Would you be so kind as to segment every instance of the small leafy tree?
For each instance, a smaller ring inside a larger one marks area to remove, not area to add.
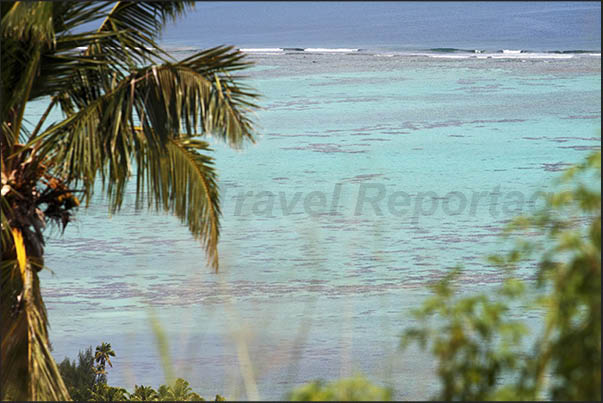
[[[343,379],[327,384],[322,381],[316,381],[306,384],[295,389],[288,395],[288,400],[295,401],[387,401],[391,399],[391,389],[375,386],[363,377],[358,376],[350,378]]]
[[[490,261],[507,273],[507,279],[492,295],[479,294],[467,297],[460,296],[454,284],[461,271],[456,270],[433,287],[435,295],[413,314],[420,324],[406,331],[402,339],[403,348],[413,341],[435,354],[438,363],[437,371],[442,387],[435,400],[481,400],[502,399],[535,400],[543,399],[566,400],[601,400],[601,151],[592,154],[582,163],[565,172],[558,184],[564,188],[548,197],[545,208],[536,214],[514,220],[505,231],[506,238],[515,237],[516,243],[510,252],[490,257]],[[543,333],[538,335],[530,351],[524,355],[518,348],[527,330],[522,321],[510,319],[511,307],[520,300],[545,313]],[[519,281],[512,276],[523,261],[538,261],[536,284]],[[516,236],[526,233],[530,238]]]

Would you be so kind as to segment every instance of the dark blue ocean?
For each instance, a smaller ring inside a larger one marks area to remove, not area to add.
[[[324,2],[198,2],[192,12],[165,30],[163,40],[166,45],[177,46],[207,47],[222,44],[232,44],[242,47],[303,47],[356,48],[402,50],[425,50],[437,48],[477,49],[491,51],[506,49],[519,49],[537,51],[557,51],[580,50],[601,51],[601,2]]]

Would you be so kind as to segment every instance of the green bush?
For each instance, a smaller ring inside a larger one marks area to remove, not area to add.
[[[601,151],[592,154],[582,163],[568,170],[559,181],[560,190],[547,198],[546,207],[534,215],[517,218],[506,228],[505,237],[516,242],[510,252],[490,257],[490,262],[506,272],[506,280],[494,293],[473,295],[468,297],[459,295],[455,283],[462,271],[458,269],[433,286],[434,294],[413,314],[420,324],[406,331],[402,339],[402,347],[416,341],[422,348],[430,350],[437,359],[437,372],[442,388],[434,398],[438,400],[490,400],[494,399],[525,400],[553,399],[558,400],[601,400]],[[513,305],[520,302],[544,313],[544,330],[537,335],[530,350],[526,353],[519,348],[527,333],[527,327],[522,321],[512,319]],[[520,281],[514,275],[523,262],[537,262],[537,282]]]
[[[343,379],[327,384],[321,381],[315,381],[294,389],[288,397],[288,400],[295,401],[387,401],[391,399],[391,389],[375,386],[363,377],[358,376],[351,378]]]

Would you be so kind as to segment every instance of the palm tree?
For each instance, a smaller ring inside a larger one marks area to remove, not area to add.
[[[0,144],[2,182],[1,223],[2,258],[0,282],[1,351],[0,399],[35,400],[41,399],[64,400],[69,396],[49,349],[46,310],[41,294],[38,273],[44,266],[44,227],[53,224],[65,229],[81,201],[87,206],[98,178],[110,201],[110,212],[119,212],[129,179],[136,178],[136,208],[151,208],[169,211],[181,219],[205,248],[210,266],[217,270],[220,207],[217,180],[209,145],[199,137],[212,134],[236,148],[255,138],[250,114],[255,108],[255,92],[241,85],[237,72],[249,66],[241,53],[229,47],[212,48],[178,61],[172,58],[154,42],[164,22],[186,11],[189,2],[2,2],[1,6],[1,48],[0,113],[2,118]],[[24,124],[28,102],[47,98],[48,107],[32,129]],[[54,109],[62,112],[63,120],[51,121]],[[96,22],[96,30],[85,30]]]
[[[171,387],[167,385],[163,384],[164,385],[160,385],[157,391],[158,395],[158,400],[161,401],[168,401],[172,400],[172,394]]]
[[[103,383],[99,383],[101,384],[96,384],[94,388],[91,392],[91,401],[106,401],[110,402],[119,401],[128,401],[128,394],[125,388],[115,387],[109,386]]]
[[[178,401],[197,401],[204,400],[201,396],[196,393],[192,391],[192,389],[189,384],[189,382],[181,378],[177,378],[173,385],[161,385],[158,390],[158,396],[159,400]]]
[[[181,401],[191,401],[200,400],[201,398],[199,395],[192,391],[192,389],[187,381],[181,378],[177,378],[171,388],[172,395],[171,396],[172,400]]]
[[[130,400],[135,401],[156,401],[160,398],[158,394],[151,386],[135,385],[135,389],[133,393],[129,395]]]
[[[95,362],[97,363],[96,370],[97,375],[106,375],[105,367],[107,363],[112,368],[112,364],[109,357],[115,357],[115,353],[112,348],[110,343],[103,342],[102,344],[96,347],[95,354]]]

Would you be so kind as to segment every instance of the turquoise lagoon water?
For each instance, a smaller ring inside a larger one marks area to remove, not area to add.
[[[165,382],[148,318],[155,314],[170,337],[170,350],[177,375],[187,379],[202,396],[220,393],[232,398],[246,398],[239,355],[247,347],[261,398],[281,398],[292,386],[317,378],[331,379],[359,371],[394,387],[399,399],[423,399],[436,387],[429,358],[414,349],[402,354],[398,351],[399,335],[410,324],[409,313],[428,293],[426,285],[460,263],[468,269],[461,282],[464,291],[485,290],[499,283],[501,276],[484,262],[483,256],[501,249],[496,233],[508,219],[539,204],[534,192],[550,190],[550,182],[568,164],[575,163],[600,145],[601,97],[600,56],[565,59],[455,59],[379,54],[250,54],[257,63],[248,80],[263,96],[256,118],[260,135],[257,143],[237,152],[213,141],[222,194],[221,272],[215,274],[206,266],[204,252],[177,219],[166,214],[134,211],[132,192],[119,216],[109,217],[103,195],[97,194],[89,209],[82,209],[63,235],[53,234],[47,248],[47,264],[56,274],[41,273],[43,292],[49,311],[55,358],[74,357],[80,349],[108,340],[118,352],[108,382],[129,388],[140,383],[155,385]],[[40,103],[30,110],[32,120],[42,112]],[[528,321],[537,328],[540,318],[532,312]],[[529,279],[534,268],[527,266],[520,275]]]

